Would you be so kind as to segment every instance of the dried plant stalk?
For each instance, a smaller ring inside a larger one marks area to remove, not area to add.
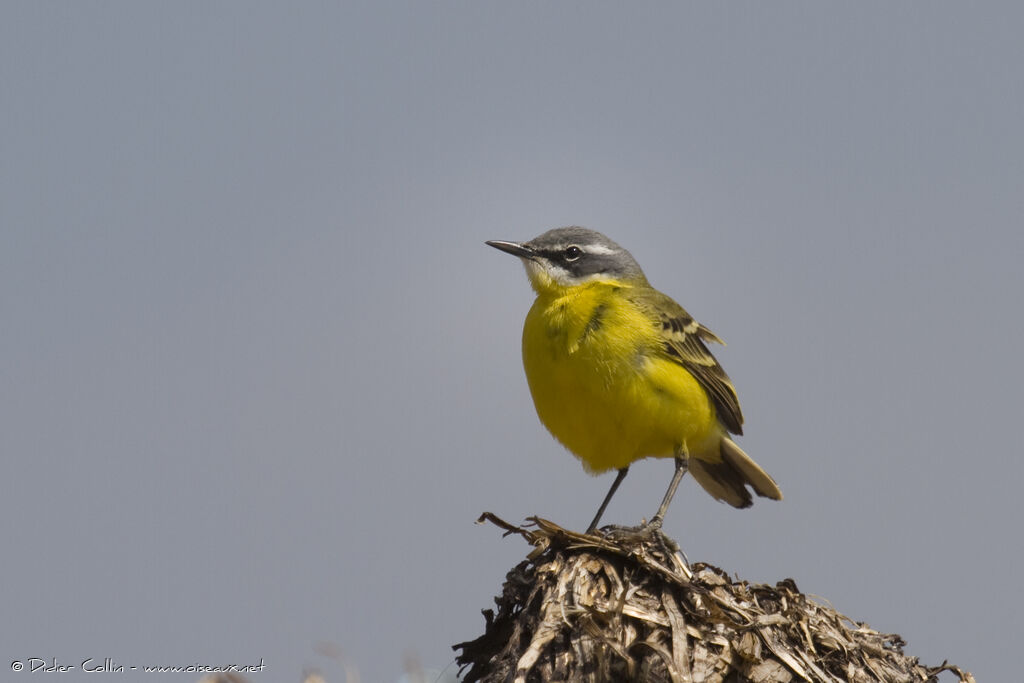
[[[454,646],[466,683],[533,683],[537,682],[596,683],[631,681],[678,683],[876,683],[937,681],[941,671],[951,671],[963,683],[975,683],[971,674],[947,663],[929,668],[903,652],[904,641],[898,635],[879,633],[802,594],[790,578],[771,586],[731,580],[724,571],[703,563],[688,567],[674,542],[659,532],[646,535],[621,531],[602,538],[575,533],[540,518],[530,518],[530,529],[509,524],[486,512],[480,519],[522,536],[535,547],[526,559],[508,573],[501,595],[496,598],[497,612],[485,609],[486,630],[480,638]]]

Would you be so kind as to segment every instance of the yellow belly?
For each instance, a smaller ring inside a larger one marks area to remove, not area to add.
[[[554,436],[582,461],[587,471],[598,472],[624,467],[644,457],[672,457],[681,449],[700,460],[719,461],[718,446],[723,434],[708,394],[688,371],[665,356],[661,349],[662,342],[653,324],[624,297],[616,296],[612,288],[597,284],[578,288],[569,295],[539,297],[527,317],[523,338],[523,360],[528,381],[539,418]]]

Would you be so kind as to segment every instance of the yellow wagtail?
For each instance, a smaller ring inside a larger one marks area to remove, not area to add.
[[[653,288],[630,253],[602,234],[579,227],[553,229],[528,242],[490,241],[486,244],[521,258],[537,297],[525,320],[522,344],[525,371],[538,416],[547,429],[594,474],[617,468],[617,476],[587,531],[594,532],[610,500],[634,461],[648,457],[675,457],[675,474],[658,510],[647,526],[659,528],[682,476],[689,470],[710,495],[740,509],[753,504],[748,485],[760,496],[781,501],[782,495],[774,480],[731,440],[729,434],[741,434],[743,419],[736,392],[728,376],[705,346],[705,342],[724,343],[668,296]]]

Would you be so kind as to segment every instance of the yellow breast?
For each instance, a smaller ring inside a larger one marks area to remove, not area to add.
[[[679,449],[718,461],[718,446],[723,433],[708,395],[689,371],[665,356],[658,328],[627,296],[630,285],[612,281],[595,281],[556,292],[541,292],[527,316],[523,336],[523,357],[526,374],[538,415],[550,432],[581,460],[588,471],[597,472],[624,467],[643,457],[673,457]]]

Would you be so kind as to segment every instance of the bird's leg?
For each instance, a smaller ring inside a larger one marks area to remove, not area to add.
[[[679,450],[675,458],[675,471],[668,489],[658,510],[646,527],[657,529],[661,527],[665,514],[682,478],[688,470],[688,458],[685,450]]]
[[[590,534],[594,532],[604,512],[612,497],[628,472],[629,468],[628,466],[618,470],[617,475],[611,487],[605,497],[592,521],[587,529],[586,534]]]

